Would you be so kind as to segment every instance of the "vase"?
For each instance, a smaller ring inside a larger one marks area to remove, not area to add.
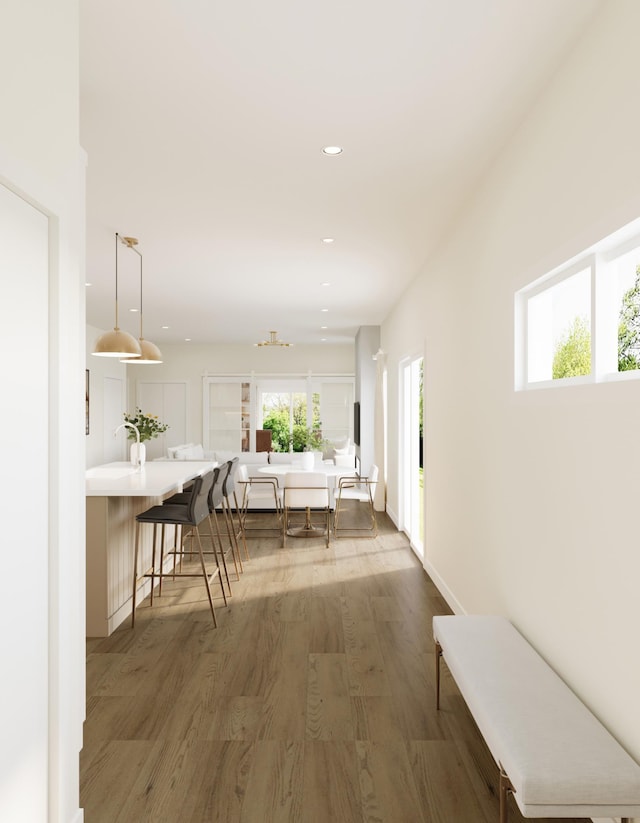
[[[139,443],[135,442],[131,444],[130,451],[130,458],[132,465],[141,467],[144,466],[146,458],[146,448],[144,443]]]
[[[313,470],[315,458],[313,452],[303,452],[301,461],[303,470]]]

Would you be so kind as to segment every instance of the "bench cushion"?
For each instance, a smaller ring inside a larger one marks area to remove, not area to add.
[[[502,765],[515,790],[514,797],[523,814],[529,817],[559,816],[640,815],[640,767],[507,619],[493,616],[440,616],[433,619],[434,636],[442,648],[445,660],[497,764]]]

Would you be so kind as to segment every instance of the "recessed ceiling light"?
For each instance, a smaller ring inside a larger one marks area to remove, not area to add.
[[[323,282],[320,284],[324,287],[327,287],[331,285],[331,283],[327,281]]]
[[[320,327],[322,331],[323,330],[326,330],[328,327],[325,325],[324,325]]]
[[[323,308],[322,307],[321,312],[327,312],[330,310],[327,308]]]
[[[327,340],[327,338],[321,338],[321,342],[326,342]]]
[[[87,282],[85,284],[86,287],[91,287],[93,283]]]
[[[133,313],[135,313],[139,311],[139,309],[137,308],[130,308],[129,311]]]
[[[325,146],[322,150],[325,155],[331,156],[335,156],[341,154],[343,150],[342,147],[336,146]]]
[[[191,338],[185,338],[185,342],[191,342]]]
[[[165,330],[169,329],[170,327],[166,325],[163,325],[161,328]]]
[[[322,242],[326,244],[330,244],[334,242],[334,238],[328,237],[324,237],[326,238],[322,238]]]

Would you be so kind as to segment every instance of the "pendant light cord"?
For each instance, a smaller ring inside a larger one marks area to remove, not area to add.
[[[115,330],[118,331],[119,330],[118,321],[118,244],[119,236],[117,232],[115,234],[115,244],[116,242],[115,251]]]

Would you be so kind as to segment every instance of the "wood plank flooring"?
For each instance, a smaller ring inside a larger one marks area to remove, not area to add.
[[[290,540],[283,550],[280,537],[252,537],[249,542],[250,557],[239,580],[232,579],[233,595],[226,609],[216,596],[217,630],[213,626],[203,583],[194,579],[167,584],[151,609],[146,600],[137,611],[135,631],[123,624],[110,638],[87,641],[87,716],[81,764],[81,801],[87,823],[454,823],[498,823],[497,769],[450,676],[444,666],[441,712],[435,711],[432,615],[450,613],[447,605],[389,519],[381,515],[378,539],[337,539],[327,550],[321,538]],[[524,820],[511,802],[510,823]]]

